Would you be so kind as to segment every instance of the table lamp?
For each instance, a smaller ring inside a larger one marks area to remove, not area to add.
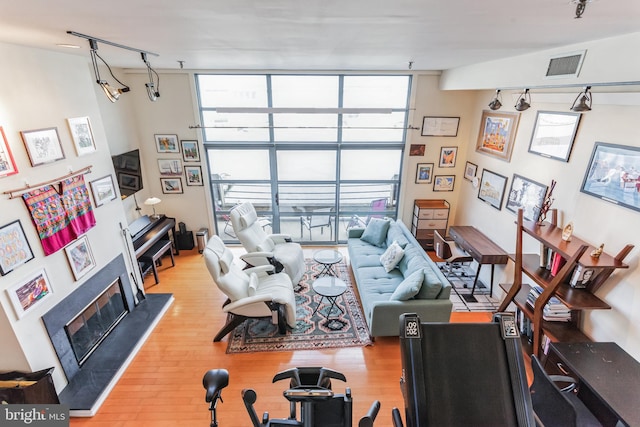
[[[146,205],[152,206],[153,210],[153,215],[150,217],[154,219],[160,218],[158,214],[157,216],[155,209],[155,205],[156,205],[161,202],[161,199],[160,199],[156,197],[151,197],[147,199],[146,199],[144,203]]]

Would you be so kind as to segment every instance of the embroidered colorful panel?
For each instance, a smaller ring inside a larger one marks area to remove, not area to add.
[[[49,255],[59,250],[93,227],[96,223],[87,189],[82,175],[64,180],[60,183],[61,193],[57,191],[53,185],[48,185],[23,194],[22,196],[30,212],[38,233],[45,255]]]

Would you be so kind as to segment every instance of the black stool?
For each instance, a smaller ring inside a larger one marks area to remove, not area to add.
[[[173,251],[173,243],[169,240],[160,240],[144,253],[140,259],[143,265],[149,266],[150,265],[155,279],[155,283],[158,284],[159,280],[158,276],[157,265],[161,265],[161,258],[168,252],[170,253],[172,264],[172,266],[175,266],[175,261]],[[143,278],[146,272],[144,268],[142,272]]]

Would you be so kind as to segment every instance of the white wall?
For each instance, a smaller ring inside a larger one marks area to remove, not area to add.
[[[528,152],[537,110],[568,111],[574,96],[551,95],[532,93],[532,108],[521,113],[511,161],[507,162],[475,151],[481,115],[493,94],[491,90],[478,93],[475,99],[475,112],[471,122],[470,138],[467,142],[467,160],[478,164],[478,175],[484,168],[509,177],[508,187],[514,172],[547,185],[554,178],[557,182],[553,207],[559,210],[559,225],[574,222],[574,234],[593,245],[605,244],[605,251],[614,255],[627,244],[639,245],[640,241],[640,230],[637,225],[640,213],[623,207],[614,205],[580,192],[580,188],[594,144],[598,141],[640,147],[640,142],[637,137],[637,121],[640,116],[640,104],[634,94],[594,94],[593,110],[583,114],[570,159],[566,162],[543,158]],[[638,247],[624,261],[630,265],[630,269],[618,270],[597,293],[613,309],[584,311],[583,326],[584,332],[596,341],[614,341],[640,361],[640,270],[638,266]],[[440,87],[465,89],[486,87],[492,89],[507,86],[525,87],[531,83],[548,84],[553,82],[539,80],[540,70],[544,73],[550,52],[450,70],[443,75]],[[637,51],[640,46],[640,35],[635,35],[605,40],[555,51],[569,51],[576,48],[587,48],[587,54],[579,80],[587,82],[628,81],[635,79],[640,75],[640,62],[626,53]],[[459,189],[459,205],[454,223],[474,225],[482,230],[507,251],[514,252],[516,231],[514,214],[503,209],[499,211],[485,204],[477,198],[477,190],[466,181]],[[501,111],[513,111],[514,100],[507,96]],[[535,252],[538,248],[536,241],[525,241],[527,251]],[[512,266],[505,270],[502,280],[512,281]],[[627,91],[637,91],[639,87],[628,87]]]
[[[182,176],[183,194],[163,194],[160,181],[158,159],[178,159],[183,162],[183,166],[202,166],[203,176],[207,176],[207,164],[201,142],[201,131],[188,127],[200,123],[197,113],[197,102],[195,95],[193,74],[188,72],[161,72],[160,77],[160,96],[154,103],[149,100],[144,85],[148,80],[148,74],[131,71],[125,76],[126,82],[132,87],[132,92],[123,96],[129,97],[132,103],[135,116],[136,137],[141,151],[142,165],[145,182],[143,191],[137,194],[143,214],[152,214],[152,209],[142,204],[147,197],[155,196],[163,201],[155,207],[157,212],[175,218],[177,222],[184,222],[188,229],[195,232],[202,227],[209,228],[211,235],[213,231],[213,221],[209,211],[211,204],[207,186],[187,186],[184,175]],[[199,140],[201,162],[184,163],[182,153],[157,153],[154,134],[176,134],[179,140]]]
[[[92,164],[92,172],[84,177],[87,182],[113,173],[110,151],[99,105],[96,99],[88,58],[5,44],[0,44],[0,53],[4,66],[0,68],[0,124],[3,128],[18,167],[19,174],[0,178],[0,192],[22,187],[27,180],[31,185],[59,177]],[[63,373],[40,318],[49,309],[78,287],[95,272],[124,250],[119,225],[127,223],[121,203],[118,199],[94,210],[97,225],[86,233],[97,264],[94,270],[75,282],[63,249],[45,257],[28,209],[20,197],[11,199],[6,195],[0,194],[0,225],[5,225],[17,219],[21,221],[35,258],[0,278],[0,371],[18,370],[33,371],[55,366],[54,379],[58,391],[66,384]],[[66,159],[54,163],[32,167],[20,136],[20,131],[48,128],[57,127]],[[19,320],[5,290],[21,282],[43,267],[52,283],[53,295],[34,306]],[[76,155],[65,118],[89,116],[97,148],[96,152],[80,157]]]
[[[467,141],[472,138],[470,122],[475,120],[475,103],[476,91],[443,91],[439,89],[439,75],[432,73],[414,75],[413,88],[412,109],[409,124],[416,129],[408,131],[407,146],[403,163],[402,187],[400,197],[399,218],[410,228],[412,218],[414,199],[446,199],[450,204],[450,219],[454,218],[456,211],[459,207],[457,201],[460,188],[465,185],[462,178],[468,149]],[[461,117],[457,137],[433,137],[421,136],[424,116],[449,117]],[[433,192],[433,184],[415,184],[418,163],[434,163],[434,175],[455,175],[454,192]],[[457,159],[454,168],[439,168],[439,161],[441,147],[458,147]],[[409,156],[409,148],[411,144],[425,144],[425,156]]]
[[[441,89],[448,90],[478,89],[521,88],[550,85],[623,82],[640,82],[640,56],[634,54],[640,47],[640,32],[629,35],[578,44],[541,52],[461,67],[442,72]],[[545,78],[549,61],[552,55],[562,55],[586,49],[586,54],[578,77],[557,78],[549,79]],[[638,91],[637,87],[630,87],[630,91]]]

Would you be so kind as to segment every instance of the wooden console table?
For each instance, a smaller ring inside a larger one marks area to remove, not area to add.
[[[451,226],[449,229],[449,234],[454,241],[478,262],[478,267],[474,281],[472,292],[473,295],[481,268],[483,264],[491,264],[490,296],[492,294],[494,275],[494,269],[496,264],[507,264],[509,258],[507,253],[480,231],[472,226]]]
[[[640,411],[638,407],[638,398],[640,394],[640,363],[634,359],[616,344],[611,342],[558,343],[553,342],[550,346],[549,355],[545,364],[545,370],[553,374],[559,372],[573,377],[579,381],[578,396],[604,426],[617,426],[619,420],[627,426],[640,426]]]

